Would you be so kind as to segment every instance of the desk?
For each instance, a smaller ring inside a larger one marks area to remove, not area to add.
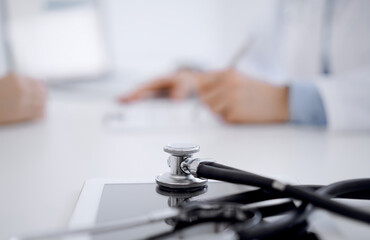
[[[167,142],[192,142],[201,145],[200,157],[212,157],[223,163],[257,173],[293,178],[302,183],[309,184],[326,184],[331,182],[349,178],[369,177],[370,161],[370,134],[329,132],[318,129],[292,126],[225,126],[202,131],[195,131],[180,129],[172,129],[168,131],[111,131],[103,126],[102,117],[111,106],[110,102],[106,100],[79,99],[54,96],[52,92],[48,104],[47,117],[40,121],[18,125],[0,127],[0,187],[1,191],[0,208],[0,240],[15,234],[66,227],[85,180],[92,178],[124,178],[130,180],[153,180],[156,175],[167,170],[166,161],[168,155],[161,150]]]

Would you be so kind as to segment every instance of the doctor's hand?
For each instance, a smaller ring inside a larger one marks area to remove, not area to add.
[[[188,97],[196,92],[196,81],[198,73],[194,72],[190,70],[179,70],[172,74],[154,80],[146,84],[134,91],[128,94],[120,96],[117,100],[122,103],[131,102],[143,99],[154,97],[159,97],[163,96],[175,100],[179,100],[184,99]]]
[[[283,122],[288,121],[289,117],[288,104],[288,87],[283,87],[277,86],[247,77],[234,70],[228,70],[219,72],[202,74],[199,78],[198,85],[198,93],[200,97],[213,112],[221,116],[226,122],[233,123],[266,123]]]
[[[44,86],[39,82],[33,79],[25,77],[10,73],[0,79],[0,124],[14,123],[15,122],[30,120],[42,117],[44,113],[46,94],[46,90]]]

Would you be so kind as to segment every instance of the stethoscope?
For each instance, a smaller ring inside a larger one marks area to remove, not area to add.
[[[203,159],[192,156],[200,150],[199,145],[178,143],[165,145],[164,151],[170,154],[167,162],[171,170],[156,177],[156,181],[158,185],[157,192],[163,195],[169,196],[169,208],[152,212],[143,216],[111,222],[90,227],[75,229],[13,239],[26,240],[46,239],[81,234],[87,234],[91,235],[126,229],[156,222],[163,221],[174,226],[172,231],[150,237],[145,239],[165,239],[173,237],[178,231],[184,231],[195,226],[212,222],[227,223],[225,239],[263,239],[280,238],[299,239],[305,231],[308,225],[307,220],[313,209],[320,208],[347,218],[370,224],[370,213],[332,200],[332,198],[363,199],[370,200],[370,179],[356,179],[343,181],[324,186],[291,185],[284,182],[216,163],[211,159],[207,158]],[[256,187],[256,189],[215,199],[200,201],[187,201],[192,197],[206,192],[208,179],[216,180]],[[250,207],[251,205],[273,199],[287,199],[276,204]],[[283,214],[278,221],[265,221],[264,218]],[[313,237],[309,238],[305,235],[306,239],[316,239]],[[300,203],[297,206],[297,199]]]

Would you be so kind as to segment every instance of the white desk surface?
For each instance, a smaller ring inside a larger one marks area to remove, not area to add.
[[[167,154],[162,151],[163,146],[170,142],[191,142],[201,145],[201,152],[196,156],[203,157],[214,157],[218,162],[255,172],[270,175],[278,175],[296,180],[305,184],[325,184],[335,181],[351,178],[369,177],[370,169],[370,133],[355,133],[329,132],[321,129],[292,126],[224,126],[200,131],[189,129],[173,129],[165,131],[157,129],[145,131],[113,131],[105,127],[102,121],[103,116],[112,105],[109,101],[56,97],[51,94],[46,118],[36,122],[0,127],[0,188],[1,192],[0,203],[0,239],[5,239],[11,235],[66,227],[85,180],[93,178],[116,178],[154,180],[156,175],[167,170]]]

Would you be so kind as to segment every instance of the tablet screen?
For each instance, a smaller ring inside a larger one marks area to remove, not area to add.
[[[205,199],[209,199],[223,196],[252,189],[249,187],[218,182],[209,182],[207,190],[196,192],[193,197],[186,195],[176,194],[176,196],[166,196],[166,192],[160,191],[155,183],[114,184],[105,184],[102,194],[98,210],[96,221],[97,224],[116,220],[140,216],[156,210],[174,207],[183,201]],[[96,235],[91,238],[95,240],[132,239],[140,239],[171,230],[173,227],[169,221],[163,222],[153,223],[147,225],[124,230]],[[219,231],[221,226],[216,227]]]

